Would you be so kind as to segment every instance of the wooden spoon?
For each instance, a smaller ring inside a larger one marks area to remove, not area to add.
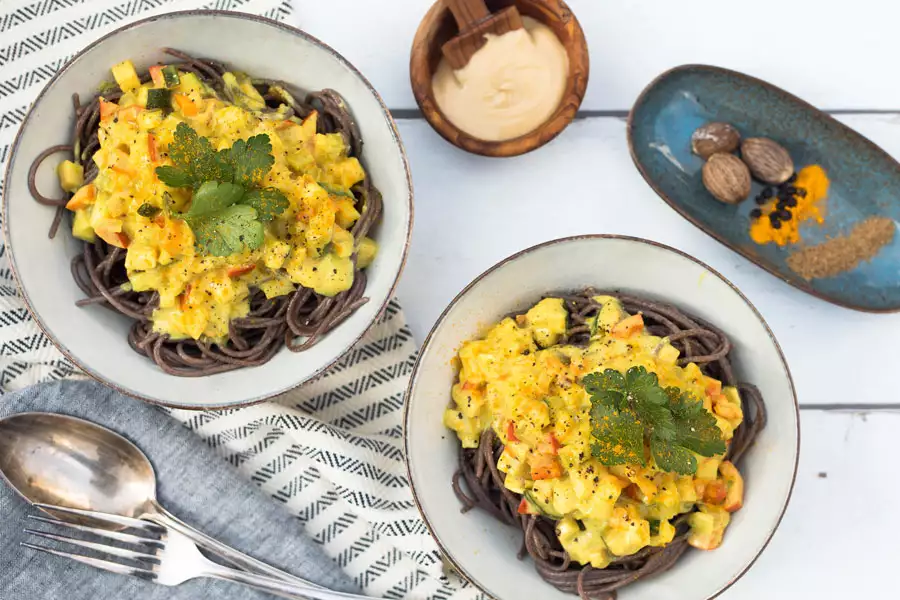
[[[454,70],[464,68],[473,55],[486,43],[485,34],[501,35],[510,31],[523,28],[522,20],[517,8],[513,6],[505,8],[496,13],[491,13],[487,7],[484,0],[446,0],[446,4],[452,13],[459,27],[459,34],[442,46],[443,55]]]

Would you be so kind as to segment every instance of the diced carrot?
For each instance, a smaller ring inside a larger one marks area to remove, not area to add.
[[[513,421],[509,421],[507,427],[507,435],[508,441],[513,442],[518,442],[520,441],[515,432],[515,425]]]
[[[471,391],[477,389],[477,385],[468,381],[466,381],[462,383],[461,388],[463,391]]]
[[[109,102],[101,98],[99,102],[100,106],[100,116],[102,121],[106,121],[114,115],[115,115],[119,108],[117,104],[112,102]]]
[[[199,113],[198,107],[196,105],[186,94],[177,93],[173,95],[174,99],[183,115],[188,117],[195,116]]]
[[[153,219],[153,223],[159,227],[161,228],[165,228],[166,224],[165,216],[161,213],[160,213]]]
[[[244,265],[244,266],[228,268],[227,275],[232,278],[241,276],[252,271],[256,268],[255,264]]]
[[[128,236],[123,232],[116,232],[115,236],[119,243],[120,244],[115,244],[122,248],[127,248],[130,244],[130,240]]]
[[[725,483],[719,480],[708,482],[705,488],[703,498],[704,503],[711,505],[717,505],[721,504],[725,501],[727,494],[727,489]]]
[[[192,288],[191,284],[189,282],[185,287],[184,292],[180,295],[180,299],[179,304],[181,310],[184,311],[188,309],[189,298]]]
[[[111,169],[115,172],[128,176],[135,176],[135,171],[126,165],[118,162],[111,166]]]
[[[540,514],[532,506],[530,502],[525,498],[523,497],[519,505],[517,510],[518,514]]]
[[[551,456],[559,455],[558,454],[560,443],[552,432],[547,434],[544,440],[539,443],[536,450],[541,454]]]
[[[298,124],[290,120],[284,120],[280,122],[275,126],[276,131],[277,130],[282,130],[287,128]]]
[[[155,136],[151,132],[148,136],[148,155],[151,162],[158,162],[158,157],[157,144]]]
[[[531,458],[530,463],[531,477],[534,481],[559,478],[562,474],[562,469],[560,464],[555,457],[542,455],[538,455]]]
[[[722,385],[721,381],[710,378],[707,378],[706,383],[705,391],[707,395],[711,398],[715,398],[721,395],[722,389]]]
[[[641,314],[637,314],[626,318],[618,323],[612,328],[611,333],[612,336],[619,339],[626,339],[642,331],[644,326],[643,318]]]
[[[88,184],[78,189],[71,199],[66,203],[66,208],[73,211],[84,208],[94,203],[96,195],[95,187],[94,184]]]
[[[161,65],[154,65],[149,67],[149,71],[152,80],[155,86],[160,87],[165,87],[165,80],[164,76],[162,72],[163,66]]]
[[[138,114],[145,109],[137,105],[130,105],[129,107],[123,108],[119,110],[117,115],[119,119],[129,122],[136,122]]]

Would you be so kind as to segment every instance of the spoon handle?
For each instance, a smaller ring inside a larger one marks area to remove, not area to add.
[[[308,580],[298,577],[267,564],[229,546],[209,536],[185,523],[169,512],[159,504],[154,503],[152,512],[149,512],[142,517],[179,532],[191,539],[197,545],[228,561],[233,565],[289,583],[319,589],[326,589]]]

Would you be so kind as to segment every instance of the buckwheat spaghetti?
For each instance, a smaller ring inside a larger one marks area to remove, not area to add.
[[[332,297],[324,296],[301,286],[289,294],[268,299],[260,289],[251,289],[250,310],[248,316],[231,320],[227,342],[214,344],[200,339],[174,339],[155,331],[151,317],[159,302],[158,292],[132,292],[125,266],[126,251],[98,238],[96,242],[84,242],[82,253],[72,260],[71,270],[76,283],[87,297],[77,302],[79,306],[98,304],[135,320],[127,338],[133,350],[150,358],[166,373],[179,376],[198,377],[262,364],[270,360],[283,345],[295,353],[308,349],[365,303],[366,274],[356,265],[356,253],[352,254],[355,280],[350,288]],[[252,84],[262,95],[274,119],[277,106],[284,105],[288,109],[277,112],[277,118],[304,117],[318,111],[317,133],[340,133],[351,155],[361,159],[362,141],[359,130],[342,98],[333,89],[310,93],[300,102],[285,82],[266,79],[252,79]],[[30,168],[28,179],[30,193],[38,203],[58,207],[48,235],[53,238],[58,230],[68,198],[54,199],[39,193],[36,184],[36,173],[41,163],[50,156],[62,152],[71,152],[75,163],[84,166],[84,183],[92,182],[99,172],[91,157],[99,148],[100,94],[83,105],[76,93],[73,98],[75,118],[71,145],[54,146],[39,154]],[[181,62],[171,63],[181,71],[193,73],[225,100],[234,101],[233,94],[222,78],[229,69],[219,61],[194,58],[174,49],[163,50]],[[382,198],[368,176],[352,188],[356,208],[361,215],[350,231],[356,243],[368,234],[378,219],[382,209]],[[114,102],[123,94],[119,90],[102,94],[105,100]],[[142,84],[150,80],[150,73],[141,75]]]
[[[504,487],[505,475],[496,467],[504,448],[492,429],[488,428],[481,436],[478,449],[459,449],[459,470],[453,476],[452,487],[465,512],[474,508],[481,509],[503,523],[521,528],[524,536],[519,558],[529,555],[542,578],[562,591],[579,595],[583,600],[608,600],[616,598],[616,590],[643,578],[666,571],[673,566],[689,547],[687,540],[687,512],[673,521],[677,532],[673,540],[663,547],[646,546],[635,554],[615,558],[607,568],[599,569],[574,563],[559,541],[554,520],[542,515],[520,514],[518,510],[524,497]],[[551,297],[563,297],[569,314],[569,327],[566,339],[559,342],[586,347],[590,336],[590,319],[596,315],[601,307],[593,298],[597,293],[616,297],[629,313],[640,313],[650,334],[668,338],[680,352],[680,364],[695,363],[705,375],[719,379],[725,385],[738,387],[744,400],[744,420],[735,433],[725,458],[735,463],[739,461],[765,425],[766,413],[761,394],[754,385],[736,382],[729,356],[732,347],[728,337],[716,327],[698,318],[686,314],[673,306],[624,294],[588,290],[575,294]]]

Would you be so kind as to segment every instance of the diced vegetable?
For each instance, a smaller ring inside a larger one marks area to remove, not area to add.
[[[106,101],[102,97],[99,101],[100,107],[100,113],[101,121],[107,120],[117,113],[119,106],[115,103]]]
[[[90,224],[90,212],[88,208],[83,208],[75,211],[72,232],[74,237],[89,242],[94,242],[96,238],[94,231]]]
[[[507,438],[509,442],[518,442],[519,438],[516,436],[515,429],[515,424],[513,421],[509,421],[507,427]]]
[[[153,134],[148,134],[148,156],[151,162],[158,162],[159,159],[158,154],[156,138]]]
[[[643,318],[639,313],[626,318],[614,326],[611,331],[612,336],[619,339],[626,339],[642,331],[644,326]]]
[[[83,184],[84,179],[83,174],[83,166],[68,160],[64,160],[58,167],[57,172],[61,187],[68,192],[74,192],[80,188]]]
[[[161,213],[162,209],[149,203],[143,203],[138,209],[138,214],[146,218],[152,219]]]
[[[177,87],[180,83],[180,79],[179,74],[177,68],[173,65],[169,65],[162,68],[162,73],[164,80],[165,87],[170,88]]]
[[[559,478],[562,474],[562,469],[560,464],[554,456],[536,455],[530,459],[531,478],[535,481],[547,479],[552,479]]]
[[[359,246],[357,250],[357,267],[361,269],[367,268],[373,261],[378,251],[378,244],[372,238],[365,237],[359,242]]]
[[[176,93],[174,95],[174,99],[180,110],[183,115],[188,117],[195,116],[199,113],[197,106],[186,94]]]
[[[238,277],[253,271],[257,266],[254,264],[250,264],[237,267],[232,267],[227,270],[227,275],[232,278]]]
[[[141,83],[134,66],[131,60],[126,60],[113,66],[111,70],[115,80],[123,92],[130,92],[140,87]]]
[[[171,91],[164,88],[153,88],[148,90],[147,101],[146,108],[150,110],[159,109],[166,110],[171,108]]]
[[[165,81],[163,73],[163,66],[159,65],[154,65],[149,67],[149,71],[153,84],[158,87],[165,87]]]
[[[74,196],[66,203],[66,208],[74,211],[86,208],[95,202],[95,186],[92,184],[88,184],[78,189]]]
[[[144,109],[140,106],[136,104],[120,109],[117,114],[117,117],[121,120],[133,123],[137,121],[138,116]]]

